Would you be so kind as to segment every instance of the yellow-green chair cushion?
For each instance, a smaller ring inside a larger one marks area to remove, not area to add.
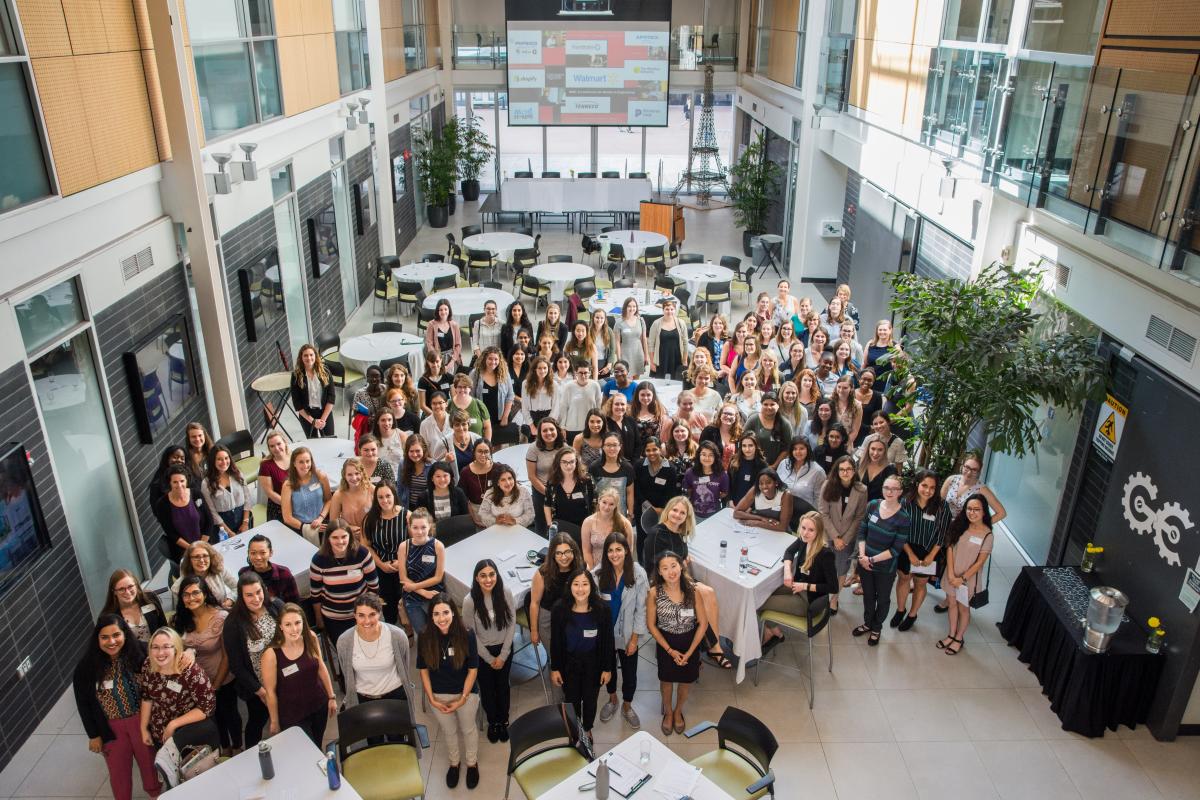
[[[763,612],[759,615],[761,620],[766,623],[771,623],[802,632],[807,632],[808,628],[807,621],[805,617],[778,611],[769,610]],[[813,621],[814,625],[820,625],[828,611],[823,610]]]
[[[235,463],[244,480],[248,485],[254,483],[258,477],[261,461],[261,457],[255,455],[237,460]]]
[[[712,781],[727,794],[732,797],[757,799],[767,795],[767,787],[752,795],[748,795],[744,789],[762,776],[744,759],[726,749],[718,749],[704,754],[690,761],[691,765],[701,768],[705,777]]]
[[[528,629],[530,628],[530,623],[528,613],[524,607],[516,611],[514,617],[515,623],[519,626]]]
[[[383,744],[353,753],[344,760],[342,767],[343,773],[350,784],[365,800],[406,800],[424,795],[425,790],[421,774],[421,767],[415,751],[411,746],[398,744]]]
[[[365,374],[347,367],[344,371],[346,385],[349,386],[360,381],[365,380]],[[331,361],[342,362],[340,353],[336,352],[322,357],[326,361]]]
[[[517,767],[513,773],[513,777],[529,800],[534,800],[574,774],[589,762],[573,748],[562,747],[551,750],[532,757]]]
[[[267,506],[264,504],[258,504],[253,507],[252,512],[255,525],[261,525],[267,521]]]

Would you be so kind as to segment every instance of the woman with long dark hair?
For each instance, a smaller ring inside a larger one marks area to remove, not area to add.
[[[426,496],[425,508],[435,521],[442,521],[451,517],[469,514],[469,504],[466,494],[454,482],[455,476],[451,466],[444,462],[434,462],[429,469],[429,485]]]
[[[189,545],[194,542],[216,540],[217,532],[200,493],[191,489],[193,477],[188,468],[183,466],[171,466],[168,471],[169,490],[164,499],[165,516],[170,524],[164,527],[174,563],[178,563]]]
[[[312,560],[310,567],[310,595],[314,616],[331,640],[336,642],[337,638],[354,624],[353,608],[356,598],[367,591],[378,592],[378,581],[373,557],[367,548],[351,541],[350,532],[340,527],[330,531]]]
[[[831,472],[835,462],[843,457],[852,456],[849,439],[844,427],[839,422],[832,422],[827,426],[824,443],[815,448],[814,458],[821,467],[826,470],[827,474]]]
[[[156,594],[146,592],[142,587],[133,573],[125,569],[118,569],[110,576],[105,604],[101,610],[101,615],[112,614],[122,617],[129,630],[130,638],[135,639],[144,646],[148,645],[150,636],[155,630],[166,625],[167,618]]]
[[[526,455],[526,468],[531,490],[533,504],[535,512],[535,523],[537,532],[545,533],[550,520],[545,515],[545,507],[550,490],[551,470],[557,459],[557,453],[567,443],[565,433],[554,416],[548,416],[539,421],[534,442],[529,448]]]
[[[584,521],[593,509],[596,492],[596,484],[583,466],[582,459],[573,448],[563,447],[558,450],[553,459],[547,486],[548,493],[545,502],[543,524],[547,526],[555,521],[564,521],[581,527]]]
[[[332,379],[323,362],[321,355],[313,345],[305,343],[299,350],[292,375],[290,390],[292,405],[298,416],[305,438],[335,437],[335,426],[332,418],[335,401],[335,389]]]
[[[792,497],[774,469],[767,467],[759,471],[752,487],[737,504],[733,513],[733,518],[751,526],[779,532],[791,531],[792,510]]]
[[[478,510],[479,522],[486,527],[494,525],[515,525],[527,527],[534,523],[534,512],[532,498],[528,490],[517,481],[516,475],[512,468],[507,465],[497,465],[496,470],[496,477],[490,489],[484,493],[483,500]]]
[[[551,682],[562,689],[564,701],[576,709],[582,730],[582,742],[589,748],[597,710],[600,686],[610,683],[615,664],[615,652],[612,621],[608,605],[601,600],[591,573],[577,570],[571,575],[567,585],[567,594],[557,601],[551,612],[552,630],[550,653]]]
[[[987,499],[981,492],[968,497],[959,513],[950,524],[946,536],[947,557],[943,582],[949,605],[949,635],[936,644],[949,655],[956,655],[965,646],[965,634],[970,622],[970,601],[983,586],[980,574],[992,551],[994,543],[993,528],[994,522]]]
[[[137,761],[144,792],[156,798],[162,789],[155,772],[153,749],[143,742],[140,732],[140,711],[141,695],[137,677],[146,659],[146,648],[133,635],[125,621],[118,613],[100,613],[88,645],[73,674],[73,691],[81,723],[89,740],[89,750],[104,757],[114,798],[118,800],[130,800],[132,793],[132,766]]]
[[[306,616],[298,605],[286,604],[280,613],[278,628],[269,648],[263,652],[261,662],[264,687],[266,691],[270,734],[275,736],[287,727],[300,726],[318,748],[324,747],[323,735],[329,719],[337,714],[337,703],[329,673],[322,658],[316,634],[309,628]]]
[[[610,487],[617,491],[620,512],[627,517],[634,506],[634,488],[636,481],[636,476],[632,465],[624,456],[622,435],[611,430],[604,434],[602,448],[604,457],[602,461],[590,469],[590,474],[598,492]],[[618,396],[614,400],[623,403],[625,398]]]
[[[233,674],[238,695],[246,704],[248,713],[244,731],[244,743],[247,748],[253,748],[261,740],[263,729],[269,718],[266,703],[266,691],[263,687],[261,676],[261,655],[275,635],[277,628],[277,615],[284,605],[278,598],[268,601],[264,581],[255,571],[243,572],[238,581],[238,598],[224,626],[222,635],[229,671]]]
[[[205,478],[201,485],[201,491],[213,523],[217,527],[221,539],[229,538],[247,530],[251,523],[251,505],[246,484],[237,466],[231,450],[223,444],[216,444],[210,454]]]
[[[172,467],[188,467],[187,450],[181,445],[169,445],[162,452],[158,466],[146,489],[151,510],[162,527],[165,534],[170,535],[172,528],[167,493],[171,490],[169,472]],[[200,493],[200,480],[194,477],[189,469],[188,474],[190,479],[189,487],[195,495]]]
[[[810,444],[806,437],[801,434],[794,437],[785,456],[780,461],[777,467],[779,477],[793,498],[793,509],[801,513],[816,509],[820,491],[826,478],[825,470],[813,461]]]
[[[938,478],[932,471],[922,470],[915,477],[914,483],[903,499],[912,521],[908,539],[898,560],[897,571],[896,598],[897,610],[890,622],[891,627],[906,631],[912,628],[926,595],[928,579],[937,571],[935,566],[942,548],[945,530],[950,521],[949,507],[938,494]],[[908,600],[911,595],[913,608],[908,609]]]
[[[461,371],[462,363],[462,346],[460,326],[454,319],[453,311],[448,300],[441,298],[434,308],[433,318],[426,327],[425,344],[426,348],[440,353],[447,372],[453,373]]]
[[[510,707],[510,681],[512,646],[515,631],[515,604],[512,594],[504,585],[499,568],[492,559],[482,559],[474,566],[472,586],[464,599],[462,611],[464,626],[476,636],[477,643],[485,652],[480,654],[480,662],[477,677],[482,703],[488,724],[487,738],[489,742],[508,741],[508,726]]]
[[[399,623],[399,605],[401,594],[397,556],[400,544],[408,537],[407,528],[408,512],[399,504],[396,486],[387,482],[383,482],[375,487],[373,504],[364,522],[363,531],[363,542],[371,553],[378,577],[378,594],[382,601],[385,621],[393,626]]]
[[[665,736],[686,731],[686,722],[683,711],[691,686],[698,678],[700,666],[699,652],[708,624],[703,603],[699,601],[694,583],[682,558],[672,551],[664,551],[655,558],[655,569],[647,599],[647,626],[657,645],[656,650],[663,714],[661,731]]]
[[[178,589],[174,626],[183,638],[184,646],[195,651],[197,662],[205,672],[215,692],[215,708],[214,719],[223,754],[230,757],[242,747],[242,722],[238,708],[236,687],[223,646],[223,632],[228,612],[221,608],[203,578],[194,575],[183,578]]]
[[[637,650],[640,639],[649,633],[646,621],[646,599],[649,588],[649,581],[645,570],[630,550],[630,538],[616,530],[607,536],[603,544],[601,560],[595,569],[600,599],[609,604],[613,633],[613,644],[616,656],[611,676],[606,686],[609,697],[599,714],[601,722],[608,722],[617,712],[617,673],[615,666],[619,662],[621,677],[622,701],[620,708],[623,719],[634,729],[640,728],[640,719],[632,705],[637,687]]]
[[[517,344],[518,332],[525,331],[532,340],[533,334],[533,329],[523,304],[519,301],[515,301],[506,308],[504,323],[500,335],[500,347],[505,356],[510,356],[512,351]]]
[[[418,638],[417,668],[420,672],[425,693],[441,732],[449,763],[445,782],[450,789],[458,785],[461,763],[460,734],[467,764],[466,785],[469,790],[475,788],[479,781],[478,758],[478,735],[475,721],[479,703],[476,681],[479,664],[476,635],[465,627],[457,606],[450,596],[442,593],[431,602],[431,623]]]
[[[208,457],[215,443],[213,438],[206,428],[202,423],[193,421],[188,423],[185,429],[185,436],[184,447],[186,451],[186,465],[190,470],[197,485],[205,473]]]
[[[533,644],[543,643],[550,647],[552,629],[550,612],[556,602],[565,595],[570,576],[584,569],[584,561],[578,544],[570,534],[560,532],[550,541],[547,557],[534,574],[529,597],[530,637]]]
[[[729,495],[729,477],[722,465],[722,460],[716,445],[709,441],[702,441],[699,447],[693,465],[685,472],[682,482],[682,487],[698,518],[705,519],[715,514],[724,507]]]
[[[430,458],[428,443],[418,433],[409,437],[405,445],[405,458],[397,479],[397,485],[407,497],[407,506],[410,511],[424,506],[428,487],[429,473],[434,461]]]
[[[844,585],[848,585],[852,566],[857,553],[856,542],[861,522],[866,512],[867,501],[867,491],[859,479],[852,458],[844,455],[834,463],[823,486],[817,508],[825,520],[827,537],[834,552],[838,575],[842,576]],[[830,595],[831,610],[836,613],[838,606],[837,593]]]
[[[266,441],[268,453],[260,462],[258,482],[261,495],[266,498],[267,520],[282,520],[282,490],[287,479],[291,461],[290,447],[286,437],[281,431],[274,431],[268,435]]]
[[[754,433],[744,432],[738,443],[738,448],[728,466],[729,496],[729,503],[735,506],[756,486],[758,474],[769,466],[763,455],[757,438]]]

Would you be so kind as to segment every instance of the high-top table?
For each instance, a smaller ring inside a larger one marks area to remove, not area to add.
[[[284,410],[288,408],[299,423],[299,418],[290,403],[291,372],[283,371],[260,375],[251,382],[251,388],[261,401],[269,423],[258,441],[264,441],[276,428],[286,436],[286,431],[278,425]]]

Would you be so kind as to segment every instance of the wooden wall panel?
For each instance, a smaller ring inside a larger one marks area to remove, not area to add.
[[[1198,58],[1197,53],[1137,50],[1108,47],[1101,50],[1097,63],[1101,67],[1150,72],[1158,72],[1189,75],[1196,71]]]
[[[274,14],[276,34],[279,38],[302,35],[304,31],[301,7],[301,0],[274,0]]]
[[[161,91],[161,83],[155,59],[155,51],[151,49],[144,49],[138,51],[141,58],[149,100],[151,117],[160,161],[170,160],[172,154]]]
[[[332,34],[318,34],[303,37],[305,50],[308,76],[308,97],[311,108],[337,100],[340,95],[338,81],[335,44]]]
[[[132,0],[99,0],[107,42],[107,52],[133,51],[141,48],[136,17]]]
[[[97,185],[100,181],[87,125],[81,124],[80,110],[84,107],[81,88],[76,75],[74,58],[67,56],[33,60],[33,68],[60,189],[64,196]]]
[[[303,33],[308,35],[334,32],[332,4],[329,0],[300,0],[303,29]]]
[[[1167,37],[1177,39],[1200,39],[1200,4],[1193,0],[1112,0],[1104,35],[1110,37]]]
[[[108,41],[99,0],[61,0],[71,41],[72,52],[76,55],[103,53],[108,51]]]
[[[384,56],[385,74],[385,81],[389,82],[404,76],[406,72],[404,49],[403,28],[386,28],[382,30],[382,40]]]
[[[158,163],[158,154],[140,53],[133,51],[76,57],[76,70],[84,103],[83,108],[91,139],[100,181],[108,181]]]
[[[71,43],[62,6],[60,0],[18,0],[17,7],[25,37],[28,55],[32,58],[41,58],[71,55]]]
[[[149,13],[147,4],[149,0],[133,0],[133,13],[141,49],[147,50],[155,48],[150,23]],[[186,24],[180,29],[183,34],[185,45],[189,44],[187,33]],[[181,9],[184,3],[180,3]]]
[[[285,115],[294,115],[312,107],[309,101],[309,81],[304,37],[293,36],[279,39],[277,44],[284,109]]]

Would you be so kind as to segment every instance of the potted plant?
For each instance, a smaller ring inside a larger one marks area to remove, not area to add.
[[[453,215],[456,210],[456,203],[455,180],[458,170],[460,147],[460,125],[457,117],[451,117],[443,126],[439,142],[442,149],[442,157],[445,161],[441,176],[446,183],[446,193],[448,205],[448,214]]]
[[[419,186],[426,203],[426,215],[431,227],[442,228],[447,227],[449,214],[447,206],[449,194],[448,188],[453,178],[453,165],[448,160],[447,148],[427,131],[417,127],[413,137],[414,158]]]
[[[492,158],[494,149],[481,125],[479,117],[471,116],[460,122],[458,128],[459,140],[457,169],[461,180],[461,190],[464,201],[477,201],[480,194],[479,174]]]
[[[752,256],[750,239],[765,232],[768,213],[776,190],[776,186],[781,170],[779,166],[767,158],[765,132],[760,132],[730,168],[731,183],[729,191],[729,198],[734,210],[734,222],[743,229],[743,249],[746,256]]]

